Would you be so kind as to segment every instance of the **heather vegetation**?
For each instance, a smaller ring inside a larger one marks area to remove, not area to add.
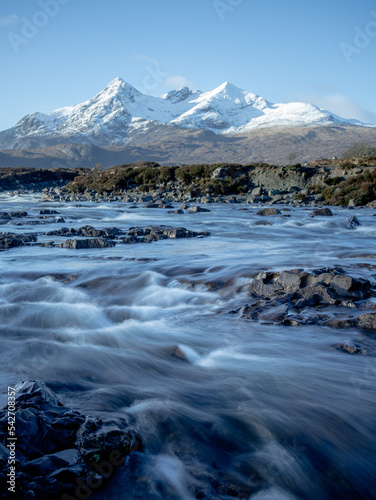
[[[368,167],[376,164],[376,157],[372,156],[376,148],[363,144],[358,144],[347,150],[341,159],[326,162],[323,172],[315,163],[304,166],[300,164],[288,165],[283,167],[257,163],[248,165],[219,163],[178,166],[162,166],[154,162],[139,162],[129,165],[122,165],[108,169],[96,168],[81,173],[67,186],[70,193],[78,195],[92,191],[101,194],[122,192],[130,190],[154,194],[161,190],[168,192],[175,190],[188,193],[193,197],[208,196],[239,195],[250,194],[254,188],[261,184],[254,178],[262,172],[269,179],[273,176],[277,185],[286,186],[278,190],[280,194],[288,193],[298,181],[309,189],[298,189],[293,197],[297,202],[310,203],[315,195],[320,195],[323,203],[334,205],[348,205],[352,200],[357,205],[364,205],[376,200],[376,169]],[[331,168],[335,168],[339,175],[333,175]]]
[[[239,194],[248,192],[250,179],[248,173],[252,168],[266,166],[262,164],[253,164],[245,166],[238,164],[205,164],[181,166],[164,166],[151,162],[145,162],[132,165],[123,165],[105,170],[95,169],[77,177],[68,187],[73,193],[82,193],[87,190],[94,190],[100,193],[126,190],[135,188],[143,192],[151,192],[160,186],[172,183],[180,185],[193,194],[209,193],[226,195],[227,194]]]
[[[356,205],[365,205],[376,200],[376,169],[371,169],[362,174],[352,176],[347,179],[339,177],[330,178],[325,181],[325,185],[321,186],[312,186],[310,191],[316,194],[321,194],[323,200],[326,204],[335,205],[348,205],[352,199]]]

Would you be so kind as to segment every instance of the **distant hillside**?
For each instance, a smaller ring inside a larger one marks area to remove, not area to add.
[[[64,168],[93,167],[99,163],[106,167],[139,161],[154,161],[166,165],[177,165],[199,163],[218,163],[225,162],[246,164],[252,162],[264,162],[278,164],[288,164],[290,155],[296,152],[295,162],[304,163],[322,158],[331,158],[335,155],[339,156],[354,143],[363,142],[376,146],[376,128],[348,126],[323,126],[319,127],[257,129],[245,134],[228,136],[206,131],[167,127],[145,133],[137,144],[101,147],[87,144],[62,144],[44,148],[0,151],[0,167],[24,167],[47,168],[59,167]]]

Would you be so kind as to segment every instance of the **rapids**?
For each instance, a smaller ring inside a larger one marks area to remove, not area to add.
[[[131,454],[127,463],[102,490],[93,494],[92,499],[216,499],[249,498],[253,500],[292,499],[376,499],[376,364],[374,356],[352,356],[334,349],[332,344],[365,336],[355,329],[341,330],[315,326],[291,327],[269,325],[240,319],[229,311],[247,303],[246,286],[261,270],[310,269],[337,265],[372,278],[372,267],[358,264],[376,265],[376,222],[371,209],[333,209],[334,216],[309,218],[307,208],[295,208],[282,213],[291,217],[256,217],[256,207],[235,205],[210,205],[210,213],[172,215],[161,209],[132,208],[126,204],[42,204],[59,212],[67,223],[55,223],[53,216],[43,225],[3,225],[1,230],[19,233],[51,231],[64,225],[77,228],[87,224],[100,228],[115,226],[121,228],[159,224],[212,233],[208,238],[181,239],[86,250],[24,246],[0,253],[0,404],[5,404],[6,387],[31,378],[44,381],[69,407],[98,416],[125,415],[143,438],[144,451]],[[41,205],[38,196],[10,196],[0,195],[1,211],[24,210],[37,217]],[[355,230],[346,228],[346,218],[355,214],[363,224]],[[60,240],[42,235],[38,241]],[[262,218],[274,225],[256,225]]]

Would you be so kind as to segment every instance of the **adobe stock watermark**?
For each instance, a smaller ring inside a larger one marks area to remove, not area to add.
[[[21,19],[22,25],[20,33],[10,32],[7,36],[10,43],[13,49],[16,54],[20,52],[22,46],[27,45],[31,40],[37,36],[41,29],[45,27],[49,22],[49,21],[57,16],[60,11],[61,7],[69,3],[72,0],[39,0],[38,4],[40,9],[35,12],[30,19],[24,16]]]
[[[340,45],[342,52],[348,63],[351,63],[352,59],[355,54],[360,54],[365,48],[369,46],[372,41],[372,39],[376,37],[376,11],[371,11],[370,14],[372,18],[362,29],[357,26],[356,25],[354,29],[355,33],[354,38],[352,44],[343,41]]]
[[[149,65],[145,67],[146,74],[143,78],[141,92],[144,94],[151,91],[155,90],[159,86],[163,84],[170,75],[168,72],[164,72],[161,70],[159,61],[154,61],[153,66]]]
[[[220,21],[224,21],[226,15],[233,12],[237,6],[239,6],[245,0],[213,0],[212,4],[217,14]]]

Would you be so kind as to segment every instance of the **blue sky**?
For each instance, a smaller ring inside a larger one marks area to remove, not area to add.
[[[156,96],[185,85],[205,91],[210,90],[227,81],[260,95],[273,102],[308,101],[343,116],[376,123],[376,2],[366,0],[317,0],[313,2],[269,0],[260,1],[252,0],[141,0],[131,2],[117,0],[2,0],[0,6],[1,102],[0,130],[11,127],[26,114],[37,111],[49,112],[59,107],[84,101],[100,91],[115,77],[119,76],[140,90]]]

